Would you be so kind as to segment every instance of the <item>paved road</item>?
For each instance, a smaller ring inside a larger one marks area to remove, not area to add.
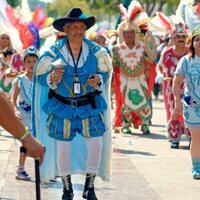
[[[154,110],[151,129],[152,134],[148,136],[143,136],[139,130],[134,130],[134,135],[113,134],[113,144],[114,148],[113,159],[113,169],[112,180],[109,182],[104,182],[97,178],[95,186],[99,200],[185,200],[200,200],[200,186],[199,181],[196,181],[191,178],[191,163],[187,140],[184,136],[178,150],[170,149],[168,140],[166,139],[165,126],[166,125],[165,114],[163,102],[159,101],[153,101],[153,112]],[[0,134],[0,200],[35,200],[34,169],[34,163],[33,159],[29,158],[26,163],[27,172],[29,172],[33,178],[31,182],[19,181],[15,180],[15,167],[18,162],[18,155],[19,143],[11,136],[6,132],[2,130]],[[41,186],[41,192],[42,200],[61,200],[62,188],[61,180],[57,178],[57,182]],[[72,177],[75,194],[74,200],[82,200],[81,195],[83,187],[84,177],[79,175],[77,175]]]

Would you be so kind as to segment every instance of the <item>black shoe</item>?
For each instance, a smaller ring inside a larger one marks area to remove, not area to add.
[[[151,131],[147,130],[143,132],[143,135],[149,135],[151,133],[149,132]]]
[[[141,130],[144,136],[145,135],[149,135],[150,133],[150,131],[147,125],[145,124],[143,124],[141,128]]]
[[[89,188],[86,192],[84,189],[82,197],[85,199],[90,200],[98,200],[95,194],[94,189],[95,188]]]
[[[74,194],[69,190],[65,191],[64,191],[62,196],[62,200],[73,200]]]
[[[179,142],[172,142],[171,144],[171,148],[176,149],[180,148],[179,147]]]

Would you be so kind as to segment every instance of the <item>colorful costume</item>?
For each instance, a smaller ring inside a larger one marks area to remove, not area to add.
[[[200,73],[199,45],[200,30],[199,9],[199,1],[187,2],[189,1],[180,1],[179,7],[179,12],[189,28],[191,32],[190,48],[190,52],[188,56],[185,56],[180,60],[175,73],[177,76],[175,77],[174,86],[180,86],[181,79],[185,81],[184,96],[182,99],[183,110],[182,110],[186,126],[188,127],[191,132],[191,144],[190,148],[192,164],[193,168],[192,169],[192,175],[193,179],[200,179],[200,155],[199,144],[198,142],[200,138],[199,132],[200,128],[200,85]],[[179,112],[180,110],[180,103],[181,103],[179,98],[177,98],[177,106]],[[175,95],[179,95],[179,91],[174,87]]]
[[[121,81],[120,90],[123,95],[124,99],[124,103],[122,111],[123,119],[124,123],[133,123],[137,124],[140,117],[142,120],[142,128],[144,131],[149,130],[149,122],[151,118],[151,111],[149,101],[149,96],[148,89],[147,78],[144,73],[146,68],[147,55],[145,51],[145,46],[143,42],[141,42],[131,49],[130,49],[124,42],[114,47],[113,52],[113,56],[115,67],[120,69],[120,83]],[[134,120],[133,118],[134,115]]]
[[[123,101],[123,96],[121,90],[119,89],[120,83],[120,68],[118,67],[113,66],[113,86],[115,97],[116,102],[115,107],[115,115],[113,124],[114,128],[121,127],[122,125],[122,107],[123,103],[124,99]],[[114,57],[113,60],[114,62]]]
[[[163,85],[163,92],[165,104],[166,112],[167,112],[167,116],[168,128],[167,126],[168,135],[169,139],[173,142],[179,142],[180,140],[181,134],[185,132],[187,133],[184,128],[184,123],[182,115],[179,116],[178,120],[171,120],[171,112],[173,111],[174,107],[174,96],[172,92],[172,84],[175,70],[179,61],[183,55],[181,56],[177,56],[174,52],[174,47],[167,47],[162,53],[158,64],[161,66],[163,73],[164,80]],[[184,55],[188,54],[188,49],[187,46]],[[181,89],[183,95],[183,83],[180,89]]]
[[[109,106],[105,102],[105,98],[109,103],[109,91],[111,68],[111,64],[109,56],[104,49],[89,40],[85,39],[82,45],[83,49],[77,70],[78,78],[81,84],[80,94],[73,94],[73,84],[75,80],[75,73],[72,59],[66,47],[66,37],[58,42],[48,50],[40,57],[35,72],[33,97],[33,128],[34,134],[45,143],[48,138],[47,134],[54,139],[61,141],[70,141],[71,147],[71,170],[70,174],[77,173],[85,173],[85,164],[87,156],[86,143],[85,138],[103,136],[102,158],[98,174],[103,180],[110,180],[111,160],[110,158],[112,150],[111,145],[110,112]],[[47,83],[47,76],[53,69],[52,62],[58,60],[61,59],[65,66],[65,71],[62,79],[60,83],[58,83],[57,88],[49,93],[50,89]],[[88,77],[92,74],[100,74],[102,77],[102,95],[87,84]],[[45,159],[50,159],[51,155],[49,154],[45,156]],[[46,170],[51,167],[45,165]],[[88,126],[90,120],[92,125]],[[44,133],[46,129],[48,133]],[[76,135],[77,132],[81,134]],[[81,102],[82,106],[79,105]]]
[[[25,76],[27,75],[22,74],[17,77],[13,83],[13,87],[14,89],[17,85],[20,89],[20,92],[17,99],[17,106],[20,113],[20,115],[22,119],[22,123],[31,131],[31,110],[32,92],[32,81]]]
[[[182,99],[183,107],[183,114],[186,125],[188,128],[199,127],[200,127],[200,119],[199,121],[200,115],[200,84],[199,79],[200,81],[200,75],[199,71],[200,67],[200,58],[197,56],[194,57],[194,59],[189,57],[188,55],[182,58],[179,63],[175,72],[176,75],[183,75],[185,76],[186,84],[184,90],[184,95]]]
[[[119,43],[113,49],[113,57],[114,79],[114,88],[116,88],[116,104],[115,121],[114,126],[120,125],[122,117],[123,127],[122,131],[125,133],[131,133],[129,127],[132,122],[135,128],[138,128],[138,125],[142,125],[141,129],[143,133],[148,134],[150,133],[149,128],[149,123],[151,119],[152,113],[150,106],[150,97],[153,86],[154,79],[151,75],[155,74],[155,64],[152,63],[155,57],[156,48],[155,47],[155,39],[149,31],[144,38],[142,33],[140,32],[147,33],[149,19],[147,14],[144,10],[141,5],[138,1],[131,1],[131,2],[127,10],[121,3],[119,6],[122,16],[122,22],[118,25]],[[126,30],[128,35],[125,36]]]
[[[4,58],[0,58],[0,89],[2,93],[6,98],[10,98],[10,91],[12,87],[12,84],[13,78],[8,78],[5,76],[6,72],[10,71],[10,69],[8,63],[7,63],[2,59]]]

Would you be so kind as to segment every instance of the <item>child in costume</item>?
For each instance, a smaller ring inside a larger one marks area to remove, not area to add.
[[[34,70],[34,68],[38,58],[38,53],[37,49],[33,46],[29,46],[25,51],[23,57],[23,61],[25,69],[24,73],[16,77],[13,84],[13,88],[11,100],[12,105],[15,113],[17,117],[19,117],[22,121],[23,125],[26,126],[29,131],[31,131],[32,130],[31,125],[31,111],[32,91],[32,81]],[[20,148],[19,164],[17,167],[16,175],[16,179],[21,180],[31,180],[31,177],[26,173],[25,168],[26,154],[24,154]]]

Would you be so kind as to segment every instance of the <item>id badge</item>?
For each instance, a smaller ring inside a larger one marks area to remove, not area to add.
[[[73,93],[76,94],[80,94],[81,92],[81,85],[79,81],[75,81],[77,82],[73,82]]]

